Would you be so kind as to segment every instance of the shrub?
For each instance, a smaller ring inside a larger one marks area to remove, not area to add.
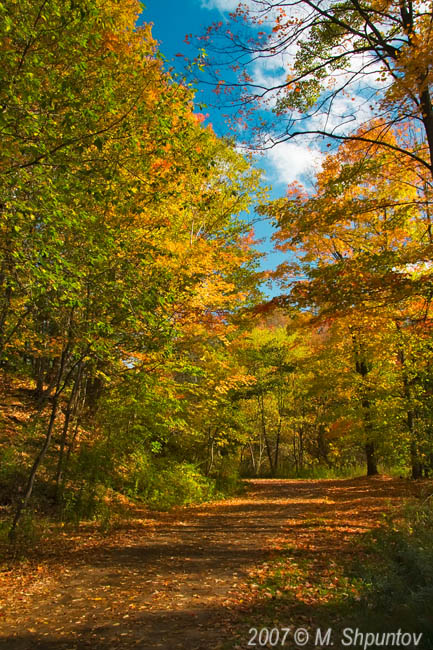
[[[392,622],[399,627],[423,633],[423,642],[426,648],[433,648],[433,496],[422,502],[414,502],[405,507],[398,519],[389,519],[381,529],[370,534],[369,549],[374,555],[375,560],[360,570],[365,586],[364,602],[376,616]]]
[[[152,467],[152,471],[149,473],[147,485],[142,496],[146,503],[152,508],[159,510],[167,510],[172,507],[178,505],[185,505],[193,503],[200,502],[210,499],[214,493],[215,488],[213,482],[202,475],[195,466],[189,463],[180,463],[172,462],[167,466],[159,468],[157,463]]]
[[[0,504],[9,504],[16,495],[16,491],[17,485],[22,485],[25,481],[26,475],[22,460],[16,450],[12,448],[4,448],[0,450]]]

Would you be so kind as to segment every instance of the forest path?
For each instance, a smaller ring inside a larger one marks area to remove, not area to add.
[[[0,587],[1,610],[0,647],[9,650],[96,650],[162,649],[215,650],[234,634],[238,636],[243,617],[256,598],[254,590],[247,586],[250,575],[287,545],[313,557],[318,572],[326,570],[345,555],[356,553],[353,543],[355,536],[379,524],[383,513],[409,493],[408,482],[382,477],[372,479],[328,480],[250,480],[248,495],[214,503],[179,509],[172,513],[146,514],[146,519],[135,521],[105,537],[87,534],[65,535],[61,544],[43,552],[40,558],[5,576]],[[244,644],[235,647],[247,648],[248,628],[244,623]]]

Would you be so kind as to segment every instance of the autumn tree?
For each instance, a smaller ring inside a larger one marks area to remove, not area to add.
[[[345,142],[336,154],[328,156],[317,179],[316,193],[310,196],[295,184],[287,198],[278,200],[263,210],[276,217],[278,246],[283,250],[296,252],[297,260],[282,265],[276,275],[281,277],[283,285],[289,292],[286,301],[311,312],[316,323],[339,320],[344,325],[352,347],[353,366],[359,376],[359,390],[364,422],[365,447],[370,475],[376,471],[374,456],[374,405],[375,399],[370,380],[371,373],[376,371],[382,357],[381,346],[386,339],[390,358],[401,364],[402,374],[398,380],[395,375],[392,391],[400,393],[408,406],[409,390],[404,368],[405,355],[400,338],[402,326],[406,337],[418,330],[421,319],[426,327],[430,319],[430,266],[425,262],[430,246],[428,201],[423,193],[422,172],[416,163],[404,166],[402,155],[378,146],[370,149],[368,156],[363,142]],[[412,472],[417,475],[416,446],[412,412],[410,406],[407,415],[407,434],[412,441]],[[388,141],[393,145],[392,135],[387,134]],[[388,365],[386,375],[393,374]],[[377,338],[377,346],[370,344]]]
[[[260,475],[264,457],[270,476],[277,476],[281,459],[280,454],[286,431],[285,410],[289,392],[288,380],[292,367],[289,351],[291,342],[287,340],[286,332],[283,324],[285,319],[273,319],[274,323],[263,317],[259,323],[238,342],[235,352],[238,361],[254,379],[253,383],[238,390],[236,396],[249,423],[248,462],[251,460],[253,472]]]
[[[432,14],[430,6],[422,2],[376,2],[353,0],[341,3],[306,0],[299,2],[275,2],[268,0],[254,0],[247,4],[241,4],[230,16],[230,22],[213,24],[200,39],[211,55],[203,60],[210,75],[207,79],[223,99],[223,104],[237,107],[238,121],[245,125],[252,111],[258,110],[252,133],[257,135],[260,146],[265,147],[295,137],[321,136],[339,141],[356,140],[368,145],[380,144],[386,150],[403,152],[409,159],[415,160],[429,172],[429,185],[432,181],[433,137],[433,115],[431,95]],[[386,139],[386,134],[397,127],[400,137],[393,143]],[[370,131],[370,126],[378,117],[382,123],[381,129]],[[355,132],[361,121],[364,133]]]
[[[147,391],[154,396],[154,429],[169,430],[170,413],[164,413],[165,423],[157,423],[161,403],[171,410],[170,388],[174,375],[195,363],[181,346],[201,330],[230,330],[230,315],[257,299],[256,260],[247,223],[240,216],[257,190],[259,176],[228,141],[219,140],[194,110],[192,90],[174,82],[164,70],[148,27],[136,28],[139,3],[83,3],[2,3],[0,10],[4,13],[2,60],[2,142],[1,147],[0,358],[4,375],[25,378],[34,397],[34,414],[23,428],[22,444],[28,472],[13,524],[12,533],[31,499],[35,482],[42,469],[50,492],[60,501],[73,465],[78,475],[86,466],[86,448],[94,458],[90,466],[95,470],[98,446],[102,455],[110,446],[101,425],[107,417],[95,418],[102,403],[109,411],[119,395],[125,395],[125,386],[131,386],[130,413],[122,412],[126,426],[123,457],[132,451],[131,421],[135,421],[134,435],[149,428],[149,418],[140,429],[134,395]],[[159,442],[152,434],[144,436],[149,444]],[[168,391],[157,392],[160,380]]]

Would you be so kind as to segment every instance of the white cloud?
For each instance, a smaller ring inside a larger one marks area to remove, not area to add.
[[[363,97],[359,95],[345,96],[338,94],[332,101],[325,104],[324,110],[303,121],[302,127],[308,130],[326,131],[338,135],[348,135],[359,129],[362,125],[366,125],[373,117],[372,109],[370,103]]]
[[[296,180],[301,182],[310,181],[321,168],[321,164],[325,155],[312,145],[301,145],[293,141],[286,141],[278,144],[266,151],[264,156],[267,175],[272,183],[286,185]]]
[[[249,9],[251,17],[261,17],[268,26],[273,24],[276,16],[280,14],[278,5],[273,7],[272,1],[268,3],[263,0],[200,0],[200,8],[208,10],[217,10],[222,14],[235,11],[241,4],[243,9]],[[298,15],[300,9],[292,7],[292,15]],[[258,28],[258,25],[251,24],[251,28]]]
[[[287,71],[289,64],[293,57],[292,52],[285,52],[275,56],[264,58],[259,58],[255,60],[251,67],[250,74],[252,78],[252,83],[265,88],[270,88],[282,85],[287,81]],[[272,92],[270,101],[272,106],[275,104],[277,97],[277,92]]]
[[[241,0],[201,0],[201,8],[210,10],[229,11],[235,11],[239,5]],[[245,4],[252,5],[252,2],[242,2]]]

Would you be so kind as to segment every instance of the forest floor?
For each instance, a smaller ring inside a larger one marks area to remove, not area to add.
[[[39,547],[38,554],[14,565],[3,565],[0,581],[0,647],[9,650],[95,650],[164,649],[213,650],[219,648],[247,648],[254,635],[250,627],[290,628],[290,633],[280,631],[279,648],[286,633],[286,647],[296,648],[292,633],[298,627],[306,628],[312,640],[303,647],[318,647],[313,640],[317,627],[343,624],[343,608],[340,620],[329,604],[358,599],[355,582],[348,577],[348,568],[354,561],[363,562],[364,547],[356,542],[368,531],[382,523],[384,514],[414,492],[409,481],[385,477],[330,480],[250,480],[247,493],[237,498],[159,513],[145,512],[104,536],[88,524],[75,533],[69,531]]]

